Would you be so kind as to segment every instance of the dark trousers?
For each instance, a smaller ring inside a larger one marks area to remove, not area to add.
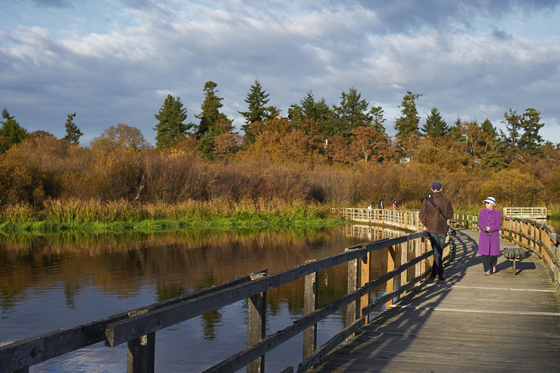
[[[491,268],[496,266],[497,264],[497,262],[498,256],[482,255],[482,260],[483,264],[484,272],[491,270]]]
[[[442,260],[443,254],[443,250],[445,246],[445,240],[448,233],[429,233],[431,245],[434,251],[433,256],[433,264],[431,274],[432,277],[435,277],[436,275],[443,276],[443,264]]]

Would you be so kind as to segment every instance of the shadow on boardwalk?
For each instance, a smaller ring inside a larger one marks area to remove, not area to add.
[[[497,266],[498,272],[490,276],[484,274],[481,260],[477,253],[478,233],[462,229],[453,240],[450,259],[445,268],[446,281],[426,282],[416,288],[398,301],[395,305],[357,333],[355,337],[343,344],[313,371],[330,372],[486,372],[556,372],[560,371],[560,294],[550,278],[547,267],[533,254],[517,264],[517,275],[513,274],[512,262],[500,257]],[[501,241],[501,248],[514,246],[505,241]]]

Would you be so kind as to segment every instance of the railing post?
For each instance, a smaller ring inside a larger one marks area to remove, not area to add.
[[[389,272],[395,269],[395,249],[392,245],[387,248],[388,255],[387,268],[387,272]],[[386,282],[386,294],[388,294],[393,291],[394,285],[394,278],[392,278]],[[393,304],[393,300],[391,298],[386,304],[386,309],[387,309]]]
[[[146,335],[128,341],[127,348],[127,373],[151,373],[155,372],[155,331]],[[142,311],[129,312],[129,317],[137,316],[147,312],[147,310],[140,310]]]
[[[348,272],[347,291],[347,295],[357,290],[358,266],[358,260],[356,259],[354,260],[348,261]],[[347,326],[354,324],[357,318],[357,306],[358,300],[347,305]],[[344,251],[349,252],[349,248]]]
[[[418,256],[422,255],[421,248],[422,243],[421,240],[423,239],[416,239],[413,241],[414,243],[415,257],[420,257]],[[414,277],[417,277],[421,275],[422,271],[421,263],[419,263],[414,266],[415,272]]]
[[[305,276],[304,297],[304,316],[309,315],[317,309],[318,273],[314,272]],[[303,360],[305,359],[315,351],[317,346],[317,326],[316,324],[304,330],[303,335]],[[307,260],[306,263],[315,261],[315,259],[311,260]]]
[[[425,237],[421,237],[421,255],[422,255],[427,252],[426,247],[426,239]],[[420,262],[421,273],[425,273],[426,269],[426,260],[424,260]]]
[[[367,253],[366,255],[359,259],[359,288],[363,287],[370,279],[370,257],[371,253]],[[362,309],[366,307],[369,303],[369,293],[360,298],[360,316],[364,316],[362,313]],[[369,316],[366,316],[364,325],[367,325],[369,322]]]
[[[265,336],[266,330],[266,303],[267,293],[263,292],[255,295],[248,298],[248,347],[253,346],[262,341]],[[263,355],[247,365],[247,373],[260,373],[264,372],[265,360],[265,356]],[[259,273],[251,275],[251,280],[255,280],[263,277],[267,275],[267,271],[266,270]]]
[[[400,265],[401,265],[405,264],[408,260],[408,242],[409,241],[405,242],[400,245],[401,249],[401,261]],[[405,285],[408,281],[407,280],[408,276],[408,271],[404,271],[401,273],[401,277],[400,286],[401,286]]]

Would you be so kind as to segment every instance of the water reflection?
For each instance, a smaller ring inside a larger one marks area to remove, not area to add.
[[[343,227],[290,229],[282,232],[220,231],[187,231],[150,234],[138,233],[95,235],[70,235],[1,237],[0,242],[0,303],[2,317],[0,321],[0,342],[30,337],[57,329],[70,327],[209,287],[264,268],[271,274],[299,265],[310,259],[317,259],[343,252],[345,248],[355,244],[403,234],[395,230],[353,225]],[[243,301],[211,312],[157,333],[156,369],[160,371],[200,371],[245,348],[247,303]],[[289,325],[303,314],[303,278],[267,292],[268,333],[273,333]],[[93,369],[93,365],[102,367],[115,366],[115,352],[98,345],[37,366],[32,371],[102,371],[106,368]],[[347,265],[340,265],[319,273],[319,307],[347,294]],[[301,345],[296,339],[281,349],[287,353],[276,359],[267,357],[267,368],[277,371],[301,361]],[[340,312],[319,325],[319,345],[344,327],[346,312]],[[372,279],[386,271],[387,254],[384,250],[372,254]],[[123,368],[127,365],[125,352],[116,359]],[[373,298],[385,292],[383,287],[372,292]]]

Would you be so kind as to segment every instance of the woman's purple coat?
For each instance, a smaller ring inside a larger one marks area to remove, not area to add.
[[[481,230],[479,238],[478,253],[481,255],[500,256],[500,243],[499,230],[502,224],[501,215],[500,211],[494,209],[493,210],[484,209],[480,211],[478,225]],[[486,227],[489,226],[491,231],[491,235],[488,235],[486,232],[482,231],[482,227]]]

